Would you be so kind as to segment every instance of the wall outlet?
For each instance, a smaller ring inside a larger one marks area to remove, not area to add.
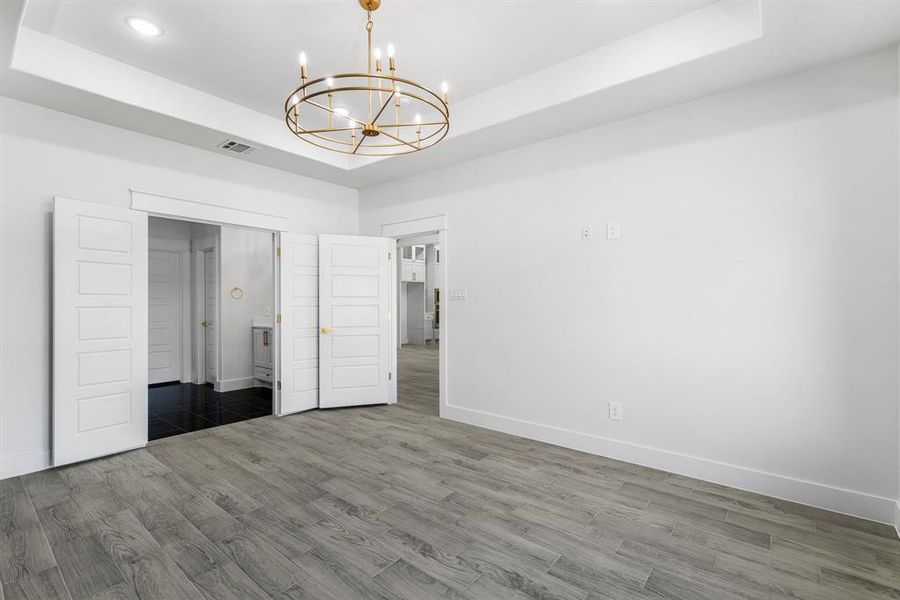
[[[581,228],[581,239],[584,241],[590,241],[592,238],[592,231],[590,225],[583,225]]]
[[[621,403],[617,402],[609,402],[609,419],[615,421],[622,421],[622,407]]]
[[[607,223],[607,240],[618,240],[620,236],[620,223],[617,221],[611,221]]]

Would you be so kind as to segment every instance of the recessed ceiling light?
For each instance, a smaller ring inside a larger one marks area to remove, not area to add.
[[[154,37],[159,36],[162,32],[161,28],[154,23],[146,19],[139,17],[130,17],[125,20],[133,30],[147,37]]]

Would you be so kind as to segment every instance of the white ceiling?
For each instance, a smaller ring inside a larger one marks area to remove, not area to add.
[[[301,48],[308,52],[312,76],[364,66],[363,15],[355,0],[288,1],[233,1],[0,0],[0,94],[213,151],[226,136],[248,142],[259,150],[236,160],[246,160],[344,185],[365,187],[646,112],[764,79],[776,77],[897,44],[900,39],[900,0],[587,0],[563,1],[387,0],[375,15],[377,43],[397,45],[401,73],[435,86],[444,78],[451,83],[451,130],[445,141],[428,151],[390,159],[366,159],[325,152],[296,139],[285,127],[280,111],[284,98],[297,83],[296,55]],[[124,25],[126,16],[149,17],[164,29],[164,36],[150,40],[138,37]]]
[[[338,72],[365,71],[365,14],[355,0],[337,0],[310,2],[257,1],[185,2],[121,0],[45,0],[29,2],[23,24],[30,28],[260,112],[281,118],[284,100],[298,84],[297,59],[300,49],[308,53],[312,77]],[[397,46],[399,72],[436,90],[444,79],[451,83],[454,102],[583,53],[711,3],[713,0],[498,1],[385,0],[381,9],[374,13],[374,43],[385,51],[388,41]],[[124,24],[128,16],[146,17],[164,29],[162,37],[143,39]]]

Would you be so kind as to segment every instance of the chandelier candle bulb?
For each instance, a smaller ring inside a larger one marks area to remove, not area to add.
[[[307,77],[307,57],[305,52],[300,52],[299,58],[300,70],[301,78],[305,84]]]
[[[382,54],[380,48],[375,48],[373,53],[375,61],[375,67],[376,73],[382,73]],[[378,93],[379,103],[383,102],[382,86],[382,82],[380,77],[377,82],[378,89]]]
[[[306,52],[299,52],[301,84],[288,97],[284,105],[286,123],[293,134],[306,142],[321,148],[344,154],[379,157],[395,156],[423,150],[442,141],[449,131],[449,108],[447,102],[447,85],[443,85],[443,95],[413,80],[397,76],[396,49],[393,43],[387,45],[388,71],[384,69],[382,48],[375,48],[372,13],[382,5],[382,0],[357,0],[366,13],[365,28],[366,42],[365,69],[347,70],[320,77],[309,78]],[[424,120],[421,115],[428,113]]]
[[[389,68],[392,72],[396,70],[396,62],[395,57],[396,51],[394,45],[391,43],[389,43],[387,49],[389,60]]]

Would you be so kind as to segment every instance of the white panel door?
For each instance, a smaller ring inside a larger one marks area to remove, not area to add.
[[[319,406],[323,408],[388,403],[390,398],[391,332],[390,308],[391,298],[391,254],[394,241],[388,238],[352,236],[320,235],[319,240],[319,358],[320,390]]]
[[[280,233],[281,256],[280,271],[281,276],[280,287],[281,320],[280,329],[280,375],[281,388],[278,415],[284,415],[319,407],[319,356],[318,340],[319,318],[319,299],[318,236],[310,235]]]
[[[217,345],[216,340],[218,295],[216,250],[212,249],[204,252],[204,332],[206,382],[215,384],[217,380]]]
[[[148,327],[148,222],[146,213],[91,203],[58,198],[54,202],[53,376],[53,465],[59,466],[143,446],[147,443]]]
[[[149,384],[181,380],[181,304],[182,300],[181,287],[181,256],[179,252],[164,250],[149,250],[149,295]]]

